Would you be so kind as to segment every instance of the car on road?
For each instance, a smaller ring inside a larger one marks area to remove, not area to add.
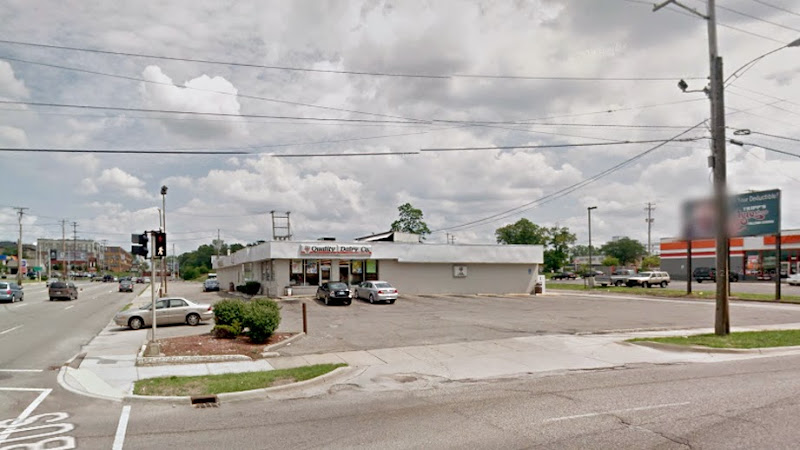
[[[54,283],[60,281],[59,278],[51,278],[46,281],[46,287],[48,287],[48,288]]]
[[[24,301],[24,294],[23,290],[21,286],[14,282],[0,282],[0,301],[12,302],[20,301]]]
[[[218,291],[220,291],[220,285],[218,280],[214,279],[208,279],[204,281],[203,288],[203,292]]]
[[[356,286],[354,292],[354,297],[360,299],[367,299],[370,303],[381,302],[386,302],[390,304],[394,303],[398,297],[398,291],[388,282],[375,280],[377,281],[365,281]]]
[[[562,273],[554,274],[551,278],[551,279],[556,280],[573,279],[577,279],[577,275],[573,272],[560,272]]]
[[[703,281],[707,281],[716,282],[716,268],[712,267],[698,267],[693,270],[692,278],[694,278],[696,282],[701,283]],[[734,282],[739,282],[739,277],[738,273],[730,271],[729,274],[729,281]]]
[[[316,294],[316,299],[321,300],[327,305],[330,305],[337,302],[346,306],[351,304],[352,298],[350,288],[344,282],[324,282],[318,288]]]
[[[145,277],[143,282],[146,283],[150,283],[151,281],[152,280],[148,277]]]
[[[629,287],[639,286],[647,288],[654,286],[661,286],[662,288],[666,288],[670,281],[670,277],[667,272],[657,271],[648,271],[646,272],[641,272],[628,278],[625,284]]]
[[[57,281],[50,284],[49,289],[49,297],[51,302],[57,299],[63,299],[72,300],[78,298],[78,290],[76,286],[73,282]]]
[[[104,275],[102,279],[103,282],[113,282],[114,280],[114,276],[109,274],[105,275]]]
[[[204,321],[212,320],[214,316],[212,304],[199,304],[182,297],[169,297],[156,300],[156,321],[158,326],[169,324],[186,324],[195,326]],[[149,302],[138,307],[118,312],[113,319],[118,326],[126,326],[134,330],[152,325],[152,316],[151,303]]]
[[[129,280],[124,280],[119,283],[119,292],[133,292],[134,288],[133,287],[133,282]]]
[[[788,277],[787,282],[789,285],[796,286],[800,286],[800,274],[795,274]]]

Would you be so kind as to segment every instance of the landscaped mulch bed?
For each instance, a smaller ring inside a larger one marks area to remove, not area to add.
[[[205,334],[161,339],[161,351],[167,356],[196,356],[241,354],[253,358],[260,358],[265,347],[286,340],[297,333],[274,333],[265,344],[253,344],[247,336],[240,336],[235,339],[218,339],[209,333]]]

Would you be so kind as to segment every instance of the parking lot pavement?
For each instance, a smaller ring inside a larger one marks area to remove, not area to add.
[[[732,296],[739,293],[774,294],[775,290],[775,283],[771,281],[743,281],[739,282],[730,282]],[[701,282],[703,283],[692,282],[692,290],[697,292],[701,291],[706,292],[714,292],[716,289],[716,283],[708,281]],[[796,295],[800,296],[800,286],[790,286],[784,281],[781,287],[782,295]],[[548,280],[548,283],[559,283],[579,285],[585,285],[585,279],[579,279],[577,280]],[[669,289],[677,289],[684,290],[686,287],[686,281],[672,280],[669,285]],[[596,289],[602,289],[600,286]]]
[[[355,301],[349,306],[326,306],[317,300],[283,300],[281,331],[302,331],[301,304],[307,303],[308,336],[280,349],[280,353],[288,356],[489,340],[534,335],[587,333],[624,330],[705,328],[713,325],[715,305],[711,301],[615,297],[601,298],[564,292],[539,296],[507,297],[455,296],[403,296],[393,305]],[[731,302],[731,324],[736,327],[796,323],[800,322],[800,306]]]

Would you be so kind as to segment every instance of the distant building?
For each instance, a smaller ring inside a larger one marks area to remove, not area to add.
[[[79,270],[89,272],[97,272],[98,258],[101,253],[101,245],[93,240],[55,239],[45,239],[41,238],[37,240],[37,248],[39,253],[39,257],[43,265],[49,261],[52,265],[57,264],[62,267],[69,263],[71,270]]]
[[[123,248],[115,246],[110,246],[105,248],[103,263],[103,270],[113,272],[130,272],[133,264],[133,256]]]

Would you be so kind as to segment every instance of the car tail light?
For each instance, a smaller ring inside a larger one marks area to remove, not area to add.
[[[213,306],[209,306],[207,311],[211,311],[213,310]]]
[[[380,290],[379,289],[378,294],[383,294],[386,292],[382,290]]]
[[[12,293],[11,289],[7,289],[6,293],[9,294],[11,294]]]

